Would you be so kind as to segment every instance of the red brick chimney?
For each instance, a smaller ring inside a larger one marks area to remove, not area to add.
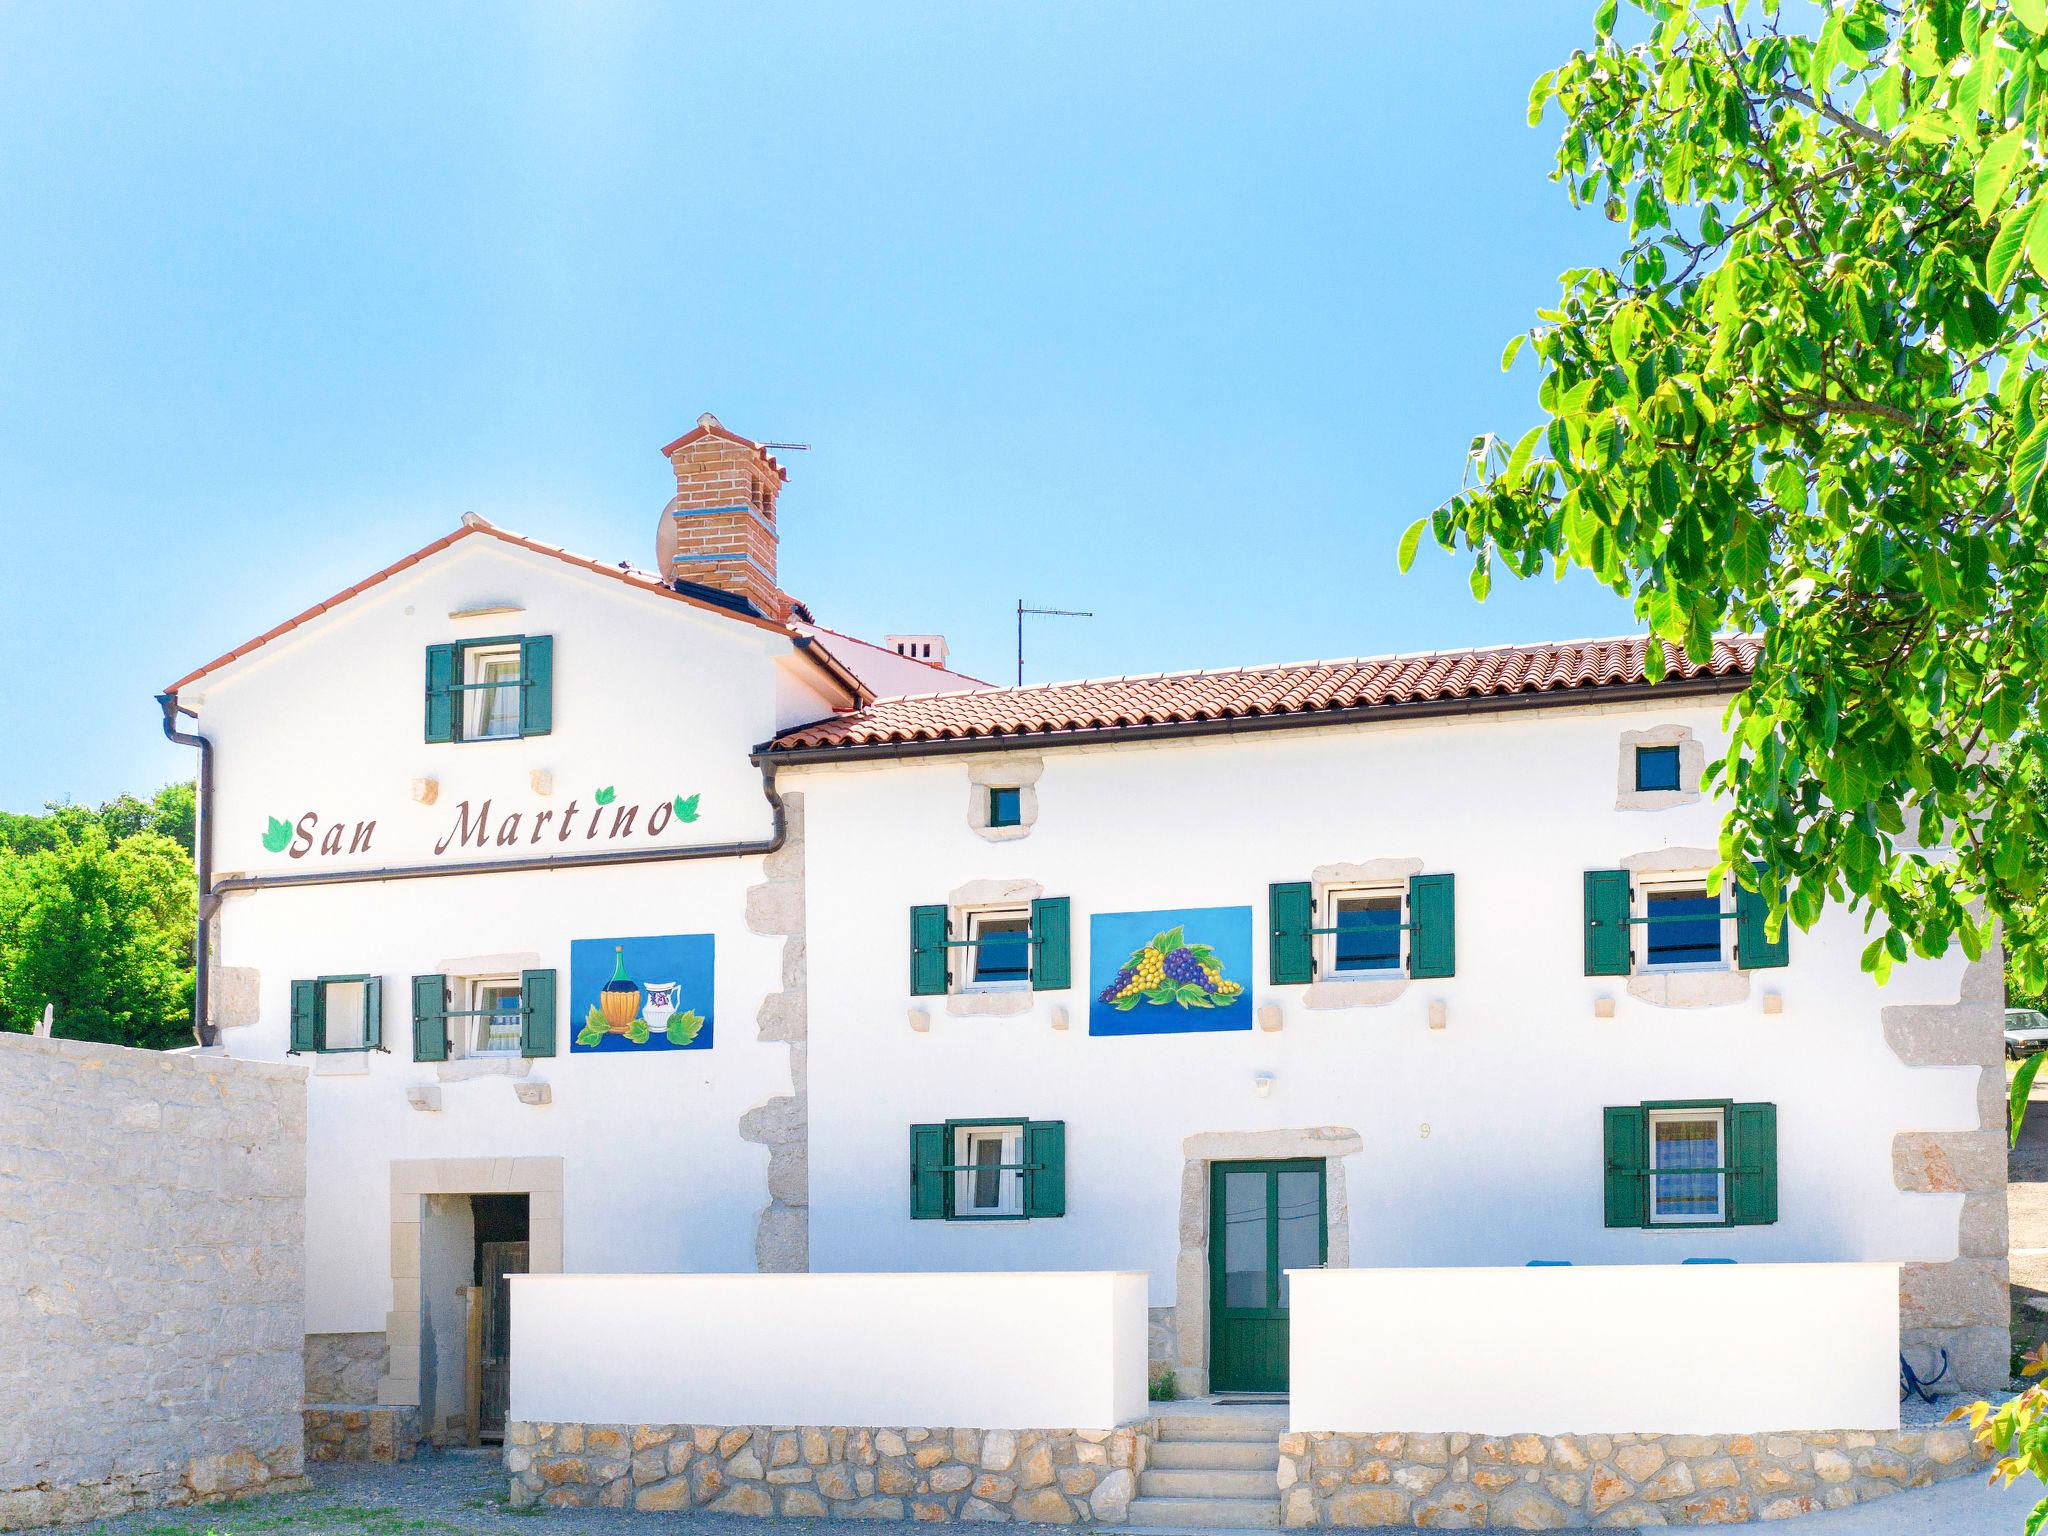
[[[663,448],[676,475],[677,493],[663,511],[657,536],[658,571],[666,578],[715,589],[747,601],[763,616],[779,620],[787,616],[792,602],[777,586],[776,502],[787,473],[759,444],[730,432],[707,412],[692,430]]]

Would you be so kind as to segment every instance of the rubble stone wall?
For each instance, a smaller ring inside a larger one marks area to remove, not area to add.
[[[143,1507],[188,1503],[295,1485],[302,1478],[305,1102],[303,1067],[0,1033],[0,1290],[14,1305],[0,1338],[0,1529],[91,1520]]]
[[[1489,1437],[1464,1434],[1294,1433],[1280,1437],[1281,1519],[1285,1527],[1506,1527],[1520,1529],[1734,1523],[1834,1509],[1981,1470],[1984,1460],[1966,1428],[1945,1426],[1892,1431],[1701,1436],[1615,1435]]]
[[[604,1507],[791,1518],[862,1518],[1115,1524],[1125,1522],[1150,1436],[1150,1424],[1109,1430],[631,1425],[514,1422],[507,1426],[505,1458],[513,1507]]]

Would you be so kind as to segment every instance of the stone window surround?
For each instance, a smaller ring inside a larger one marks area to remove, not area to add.
[[[1011,841],[1028,836],[1038,817],[1037,783],[1045,769],[1042,755],[993,755],[967,763],[969,788],[968,825],[980,837],[989,842]],[[989,825],[989,788],[1016,788],[1019,792],[1019,820],[1015,825],[997,827]]]
[[[1616,809],[1620,811],[1654,811],[1698,803],[1704,799],[1703,780],[1706,762],[1705,746],[1687,725],[1665,724],[1621,732],[1620,741]],[[1652,791],[1635,788],[1636,759],[1635,748],[1639,746],[1678,746],[1680,786],[1677,790]]]
[[[1182,1396],[1206,1396],[1209,1390],[1208,1369],[1210,1270],[1209,1225],[1212,1163],[1312,1158],[1326,1161],[1326,1268],[1350,1267],[1349,1205],[1343,1159],[1363,1151],[1361,1134],[1349,1127],[1327,1126],[1305,1128],[1197,1133],[1184,1139],[1173,1328],[1176,1342],[1175,1374]]]
[[[1335,863],[1316,867],[1312,873],[1312,919],[1316,926],[1328,926],[1323,919],[1331,891],[1356,886],[1399,887],[1405,915],[1408,879],[1424,870],[1420,858],[1381,858],[1355,863]],[[1412,984],[1404,968],[1381,976],[1346,979],[1326,978],[1320,963],[1328,948],[1325,935],[1316,935],[1317,977],[1304,991],[1303,1004],[1312,1011],[1379,1006],[1398,1000]]]
[[[1751,992],[1751,973],[1730,966],[1723,968],[1636,970],[1635,939],[1631,934],[1631,974],[1626,978],[1629,996],[1658,1006],[1688,1008],[1731,1005],[1746,1002]],[[1706,875],[1719,860],[1718,850],[1692,847],[1670,847],[1631,854],[1620,862],[1636,888],[1632,896],[1631,915],[1641,915],[1642,895],[1639,880],[1646,876]],[[1721,896],[1728,900],[1733,884],[1733,875],[1724,877]]]
[[[419,1406],[421,1387],[422,1312],[421,1243],[427,1196],[524,1193],[529,1197],[529,1273],[550,1274],[563,1272],[563,1159],[558,1156],[507,1157],[395,1159],[391,1162],[390,1258],[393,1304],[386,1321],[387,1366],[378,1386],[378,1403],[387,1406]]]
[[[1045,895],[1042,883],[1023,879],[969,881],[948,894],[947,905],[949,931],[966,937],[968,912],[996,908],[1021,908],[1028,912],[1032,902]],[[957,991],[956,957],[964,958],[968,951],[948,949],[948,990],[945,1000],[947,1014],[957,1017],[996,1017],[1026,1014],[1033,1009],[1036,994],[1029,988],[985,992]]]

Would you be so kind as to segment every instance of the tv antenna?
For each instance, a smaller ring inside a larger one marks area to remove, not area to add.
[[[807,443],[768,441],[760,444],[761,448],[768,450],[793,451],[810,451],[812,445]]]
[[[1095,615],[1091,612],[1027,606],[1020,597],[1017,606],[1017,628],[1016,670],[1017,685],[1022,686],[1024,679],[1024,620],[1027,615],[1089,618]]]

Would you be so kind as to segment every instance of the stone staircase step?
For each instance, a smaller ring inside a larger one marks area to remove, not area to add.
[[[1180,1497],[1137,1497],[1129,1503],[1128,1524],[1132,1527],[1147,1527],[1228,1531],[1279,1529],[1279,1500],[1275,1496],[1258,1499]]]
[[[1148,1466],[1163,1469],[1260,1469],[1277,1474],[1279,1456],[1276,1434],[1261,1441],[1188,1441],[1162,1438],[1153,1444],[1148,1455]]]
[[[1144,1497],[1240,1498],[1273,1500],[1278,1498],[1276,1469],[1222,1470],[1207,1468],[1183,1469],[1159,1469],[1155,1462],[1140,1474],[1137,1493]]]
[[[1226,1441],[1274,1440],[1286,1431],[1287,1419],[1284,1409],[1269,1414],[1249,1415],[1206,1414],[1163,1415],[1157,1418],[1160,1440]]]

